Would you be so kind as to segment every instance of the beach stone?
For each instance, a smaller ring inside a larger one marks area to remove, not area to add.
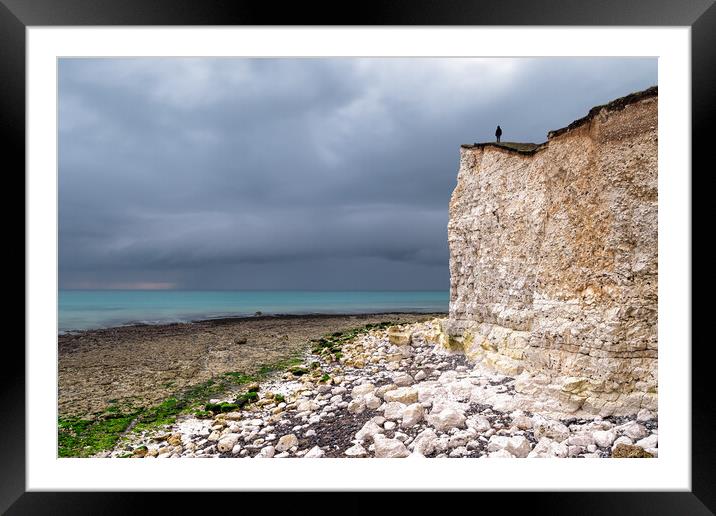
[[[646,428],[642,425],[638,423],[634,422],[626,426],[623,431],[626,436],[634,440],[643,438],[647,436],[648,432]]]
[[[567,446],[578,446],[586,448],[591,445],[595,444],[595,440],[592,434],[585,433],[580,434],[572,435],[566,440]]]
[[[384,394],[383,399],[387,402],[400,402],[405,404],[409,404],[414,403],[418,401],[418,393],[416,389],[412,387],[399,387],[393,390],[388,391]]]
[[[491,429],[491,424],[489,420],[485,416],[479,415],[474,415],[467,418],[466,423],[467,427],[473,429],[478,432],[485,432]]]
[[[350,413],[359,414],[366,410],[366,405],[363,399],[359,398],[360,399],[353,399],[348,405],[347,409]]]
[[[375,425],[384,425],[382,424],[386,421],[385,417],[378,415],[380,416],[375,416],[370,420],[377,424]]]
[[[431,428],[424,430],[416,436],[411,445],[414,451],[422,455],[429,455],[435,451],[438,438],[436,432]]]
[[[270,458],[274,457],[275,453],[275,449],[274,446],[268,446],[263,448],[262,448],[256,457],[259,458]]]
[[[563,458],[567,457],[569,452],[568,448],[565,444],[559,443],[547,437],[542,437],[532,450],[527,456],[529,458]]]
[[[374,437],[375,453],[375,458],[401,458],[408,457],[410,454],[404,443],[397,439],[390,439],[381,434],[376,434]]]
[[[377,409],[382,404],[382,400],[373,394],[372,393],[367,395],[363,398],[366,408],[373,410]]]
[[[364,425],[358,432],[355,436],[357,440],[362,441],[369,439],[374,438],[375,435],[382,434],[385,430],[372,421],[367,421]]]
[[[402,420],[401,425],[402,428],[410,428],[414,426],[418,423],[423,420],[424,416],[424,410],[421,404],[415,403],[406,407],[402,410],[401,417]]]
[[[414,382],[413,378],[407,373],[403,373],[398,375],[393,379],[393,383],[399,387],[404,387],[412,385]]]
[[[393,421],[386,421],[383,425],[384,429],[387,431],[389,431],[394,429],[397,427],[397,423]]]
[[[351,457],[365,457],[368,453],[366,449],[360,444],[357,444],[347,449],[344,453],[345,455]]]
[[[231,452],[233,448],[237,443],[241,435],[235,433],[231,433],[224,436],[218,441],[217,446],[217,450],[224,453]]]
[[[604,448],[610,447],[616,438],[616,434],[612,431],[607,430],[605,431],[595,431],[593,434],[594,441],[597,446]]]
[[[260,384],[255,382],[254,383],[250,383],[247,387],[247,392],[258,392],[260,389]]]
[[[389,391],[393,390],[397,387],[395,384],[391,383],[377,388],[374,393],[377,397],[382,398],[384,398],[385,393]]]
[[[457,410],[449,408],[446,408],[436,414],[434,410],[427,418],[428,423],[439,431],[446,432],[453,428],[464,428],[466,419],[463,413]]]
[[[613,442],[612,447],[612,451],[619,445],[621,444],[632,445],[633,441],[628,437],[624,436],[620,436]]]
[[[232,455],[236,455],[239,454],[242,449],[241,445],[237,443],[232,449],[231,451]]]
[[[504,449],[499,449],[501,450],[494,451],[489,453],[488,456],[490,458],[514,458],[514,456],[506,450]]]
[[[491,437],[488,443],[488,452],[492,452],[501,450],[505,450],[515,457],[527,457],[531,450],[531,446],[528,440],[523,436],[515,436],[511,437],[495,435]]]
[[[441,373],[437,381],[442,384],[449,384],[454,382],[458,379],[458,375],[457,371],[451,369]]]
[[[393,420],[401,418],[403,412],[406,407],[406,404],[396,401],[386,403],[383,413],[383,416],[387,419],[391,419]]]
[[[516,417],[512,419],[512,424],[521,430],[527,430],[532,428],[532,418],[522,415]]]
[[[472,391],[473,386],[471,382],[467,379],[462,380],[453,382],[447,384],[446,388],[451,397],[455,400],[460,401],[465,401],[470,399]]]
[[[353,388],[351,392],[351,397],[355,399],[367,395],[365,394],[373,393],[376,389],[375,385],[371,383],[364,383]]]
[[[648,449],[652,448],[656,448],[658,443],[658,437],[655,433],[649,436],[639,440],[634,444],[643,448],[648,451]]]
[[[538,415],[532,418],[533,428],[533,432],[536,439],[540,439],[543,437],[548,437],[558,442],[561,442],[565,440],[569,437],[570,433],[569,429],[562,423],[556,420],[550,420]]]
[[[427,376],[427,375],[424,370],[419,370],[415,375],[414,379],[419,382],[420,381],[424,380]]]
[[[449,438],[448,445],[449,448],[454,448],[466,446],[470,440],[472,436],[469,432],[463,432],[458,432],[453,435]]]
[[[637,414],[636,418],[637,422],[645,422],[653,420],[656,418],[655,414],[651,411],[647,409],[641,409]]]
[[[298,445],[298,438],[293,434],[283,435],[279,440],[275,448],[279,452],[285,452],[293,447]]]
[[[304,455],[304,458],[321,458],[325,456],[325,452],[318,446],[314,446],[313,448]]]

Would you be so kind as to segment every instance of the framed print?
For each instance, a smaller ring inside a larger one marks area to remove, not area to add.
[[[3,375],[2,510],[14,515],[37,511],[127,513],[144,502],[116,491],[347,491],[357,505],[366,491],[440,491],[523,492],[516,499],[554,513],[666,513],[711,514],[715,505],[706,346],[691,324],[704,305],[692,302],[692,190],[692,168],[703,168],[712,106],[715,8],[709,0],[676,5],[643,2],[551,5],[516,1],[489,7],[478,3],[379,2],[361,5],[350,17],[312,5],[276,9],[244,3],[0,1],[3,118],[8,154],[26,172],[25,349]]]

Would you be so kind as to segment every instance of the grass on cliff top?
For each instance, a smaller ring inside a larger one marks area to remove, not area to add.
[[[252,375],[241,372],[228,372],[179,392],[157,405],[146,408],[139,408],[129,405],[122,406],[113,401],[102,413],[96,414],[94,418],[58,418],[58,457],[89,457],[114,447],[123,433],[130,431],[140,431],[173,424],[179,415],[193,413],[203,417],[210,417],[212,413],[204,409],[210,399],[224,394],[228,391],[242,385],[262,380],[274,373],[289,370],[306,372],[300,366],[304,360],[302,356],[294,355],[275,362],[259,365],[256,375]],[[383,322],[341,332],[335,332],[313,341],[315,350],[319,352],[326,351],[336,357],[340,357],[340,346],[360,334],[375,329],[382,329],[395,324],[391,322]],[[254,401],[259,396],[248,393],[239,396],[236,403],[218,404],[218,411],[225,411],[239,409],[245,404]]]
[[[494,145],[522,152],[530,152],[536,149],[540,144],[529,143],[509,142],[494,142]]]

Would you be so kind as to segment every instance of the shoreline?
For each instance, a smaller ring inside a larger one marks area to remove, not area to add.
[[[394,310],[382,312],[378,311],[372,312],[347,312],[325,313],[318,312],[294,313],[263,313],[259,315],[234,315],[198,318],[185,321],[163,322],[131,322],[111,326],[81,329],[58,330],[58,337],[69,335],[71,336],[80,335],[96,332],[113,332],[127,328],[167,327],[198,324],[225,323],[235,323],[243,321],[277,320],[284,319],[341,318],[358,316],[363,317],[374,317],[394,315],[407,315],[441,317],[446,317],[449,312],[423,311],[411,311]]]
[[[393,324],[409,323],[444,317],[444,313],[388,313],[373,314],[327,314],[237,317],[205,320],[188,323],[174,323],[155,325],[133,325],[90,330],[58,335],[58,414],[59,418],[76,417],[92,419],[117,406],[132,410],[153,406],[186,389],[226,374],[251,375],[304,355],[310,349],[310,341],[335,332],[348,331],[370,324],[389,322]]]

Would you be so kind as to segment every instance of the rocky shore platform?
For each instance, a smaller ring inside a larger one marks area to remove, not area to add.
[[[495,458],[559,458],[658,457],[658,415],[645,409],[633,416],[577,418],[564,414],[532,412],[529,398],[514,390],[515,378],[498,374],[468,362],[464,355],[449,352],[436,343],[439,319],[398,325],[368,324],[360,331],[337,333],[312,341],[312,349],[286,370],[241,387],[241,393],[233,392],[208,400],[203,410],[179,416],[172,424],[126,432],[111,450],[94,455],[98,457],[153,458],[398,458],[408,457]]]

